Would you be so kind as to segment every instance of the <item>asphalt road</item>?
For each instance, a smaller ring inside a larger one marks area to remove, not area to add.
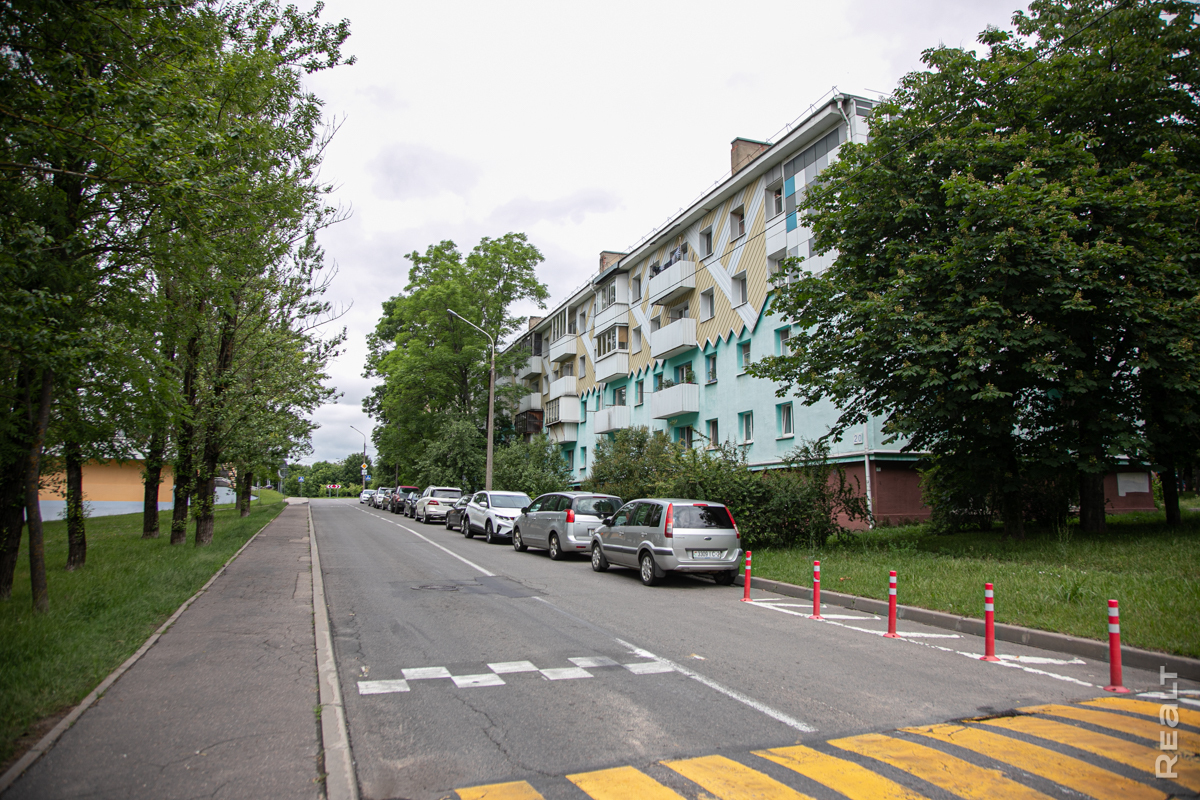
[[[1006,665],[991,664],[963,654],[983,653],[981,640],[901,622],[906,640],[882,639],[885,621],[828,607],[825,622],[812,621],[801,602],[755,590],[756,603],[741,603],[741,587],[720,587],[703,578],[671,577],[660,587],[645,588],[631,569],[595,574],[584,557],[555,563],[539,550],[525,553],[375,510],[351,501],[314,501],[312,508],[358,780],[364,798],[442,798],[462,787],[527,780],[546,798],[587,796],[562,776],[629,765],[687,794],[682,770],[669,771],[661,761],[714,756],[744,757],[749,752],[998,713],[1025,706],[1102,697],[1108,667],[1002,643]],[[1126,684],[1142,690],[1158,689],[1158,676],[1126,670]]]

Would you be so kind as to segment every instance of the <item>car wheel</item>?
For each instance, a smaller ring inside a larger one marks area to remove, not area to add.
[[[464,516],[461,522],[461,526],[463,534],[466,538],[473,538],[474,534],[471,529],[469,517]]]
[[[490,518],[485,525],[485,542],[492,545],[497,539],[494,533],[493,526]]]
[[[559,539],[557,534],[551,534],[549,541],[549,546],[548,550],[549,556],[552,560],[558,561],[563,559],[565,555],[561,549]]]
[[[445,530],[453,530],[453,527],[448,512],[445,518]]]
[[[640,558],[640,573],[643,584],[647,586],[656,586],[661,580],[655,575],[655,567],[653,559],[650,553],[644,552]]]
[[[727,570],[715,573],[714,574],[714,580],[717,585],[724,586],[729,586],[733,584],[737,574],[737,570]]]
[[[593,570],[597,572],[604,572],[609,568],[609,564],[598,543],[593,543],[591,554],[591,565]]]
[[[527,552],[527,547],[523,542],[519,528],[514,527],[512,535],[512,544],[515,551],[520,552]]]
[[[427,513],[423,508],[420,515],[416,520],[422,524],[427,524]]]

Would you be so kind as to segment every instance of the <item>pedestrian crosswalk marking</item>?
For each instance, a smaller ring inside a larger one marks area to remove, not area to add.
[[[883,762],[967,800],[992,800],[998,796],[1015,800],[1049,800],[1048,796],[1009,778],[997,770],[981,767],[927,746],[879,734],[869,734],[828,741],[830,745]]]
[[[543,800],[542,795],[535,790],[528,782],[520,781],[455,790],[462,800]]]
[[[813,800],[809,796],[801,793],[760,772],[723,756],[716,755],[684,760],[662,762],[668,767],[695,783],[722,800]]]
[[[1103,757],[1153,776],[1156,758],[1161,754],[1160,750],[1059,722],[1034,716],[1020,716],[979,720],[983,724],[1056,742]],[[1194,792],[1200,791],[1200,766],[1180,757],[1174,767],[1178,776],[1174,781]]]
[[[681,795],[631,766],[602,770],[565,776],[573,783],[594,800],[626,800],[631,797],[640,800],[683,800]]]
[[[1098,800],[1162,800],[1168,796],[1162,791],[1072,757],[1007,736],[958,724],[944,724],[903,730],[967,749],[1086,794]]]
[[[825,754],[808,747],[798,745],[755,752],[754,754],[772,761],[839,792],[852,800],[924,800],[924,796],[874,772],[856,763]]]
[[[1159,719],[1163,702],[1150,702],[1129,698],[1107,697],[1083,702],[1084,706],[1118,710]],[[1181,707],[1178,710],[1180,723],[1200,729],[1200,712]]]
[[[1157,722],[1093,709],[1061,705],[1047,705],[1022,708],[1020,710],[1027,713],[1050,715],[1109,729],[1154,742],[1160,742],[1160,735],[1166,726]],[[1200,735],[1176,728],[1178,735],[1178,744],[1180,749],[1192,753],[1200,753]]]
[[[566,659],[576,666],[565,667],[540,668],[528,660],[491,663],[487,665],[490,673],[454,676],[445,666],[406,668],[400,670],[405,679],[375,680],[362,680],[357,682],[359,695],[368,695],[411,692],[410,681],[448,679],[459,688],[502,686],[507,685],[501,675],[525,673],[539,673],[546,680],[555,681],[594,678],[589,669],[620,668],[629,673],[636,675],[660,674],[677,671],[673,666],[660,660],[654,659],[623,664],[605,656],[585,656]]]

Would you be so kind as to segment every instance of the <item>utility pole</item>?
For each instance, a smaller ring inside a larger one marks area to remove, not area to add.
[[[351,428],[362,435],[364,439],[362,470],[361,474],[362,476],[362,492],[366,490],[365,481],[366,483],[366,466],[367,462],[366,458],[367,450],[367,436],[353,426],[351,424]]]
[[[485,490],[489,492],[492,488],[493,462],[495,380],[496,341],[489,333],[452,310],[448,308],[448,314],[459,319],[484,334],[489,340],[491,344],[491,351],[489,381],[489,395],[487,429],[486,471],[485,472]]]

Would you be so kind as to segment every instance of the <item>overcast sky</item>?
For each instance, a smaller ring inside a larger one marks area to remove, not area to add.
[[[400,292],[408,281],[405,254],[451,238],[465,254],[483,237],[523,231],[546,257],[538,272],[550,289],[552,306],[594,274],[601,249],[624,251],[708,189],[729,170],[730,141],[738,136],[769,141],[833,88],[874,98],[891,92],[902,75],[920,67],[920,51],[937,45],[975,47],[977,34],[990,24],[1007,27],[1019,0],[762,0],[754,4],[609,0],[605,2],[417,2],[389,0],[326,0],[324,20],[350,19],[348,50],[359,62],[308,79],[340,127],[327,152],[322,176],[338,185],[336,198],[352,215],[322,235],[328,258],[339,270],[328,297],[343,310],[349,340],[330,370],[341,397],[315,412],[314,453],[301,461],[336,460],[363,448],[363,439],[351,426],[370,434],[374,423],[361,409],[372,382],[362,377],[366,337],[378,321],[383,300]]]

